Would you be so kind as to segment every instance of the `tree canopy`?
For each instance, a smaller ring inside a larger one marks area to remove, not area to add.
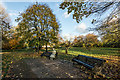
[[[2,47],[4,49],[6,48],[7,49],[8,47],[9,38],[10,38],[10,29],[11,29],[11,26],[10,26],[10,18],[4,7],[0,4],[0,39],[2,39]],[[1,40],[0,41],[1,41]]]
[[[73,12],[73,19],[75,19],[78,24],[84,17],[87,17],[93,14],[97,14],[98,19],[94,19],[93,18],[92,23],[97,24],[99,23],[99,25],[103,23],[104,22],[108,21],[115,17],[119,17],[118,16],[120,12],[119,8],[120,10],[120,2],[65,2],[61,3],[59,8],[65,10],[63,9],[67,9],[68,14]],[[110,8],[111,10],[111,11],[108,17],[104,20],[102,20],[100,19],[101,15],[105,14],[103,13],[109,10]]]
[[[120,28],[119,30],[120,26],[120,18],[116,18],[114,19],[113,19],[107,23],[106,23],[98,28],[99,33],[102,35],[102,40],[104,44],[107,44],[103,46],[114,47],[120,47],[119,43],[120,45],[120,37],[119,32],[120,34]]]
[[[31,43],[32,47],[34,46],[38,48],[38,52],[39,50],[42,45],[49,44],[53,42],[55,42],[56,39],[60,29],[60,25],[52,11],[46,4],[42,4],[36,3],[36,4],[29,6],[22,14],[21,12],[21,17],[20,17],[15,20],[19,22],[18,26],[19,25],[18,29],[17,27],[18,32],[18,36],[19,35],[21,36],[23,41],[30,46]]]

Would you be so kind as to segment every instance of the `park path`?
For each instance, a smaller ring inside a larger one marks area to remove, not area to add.
[[[42,57],[43,58],[39,57],[40,58],[29,58],[20,60],[13,64],[12,65],[8,73],[10,75],[7,77],[18,78],[16,77],[23,78],[92,78],[109,77],[115,77],[117,78],[120,73],[118,72],[120,72],[120,68],[118,66],[120,65],[116,64],[116,65],[106,63],[101,70],[100,74],[99,72],[98,72],[94,74],[94,71],[91,71],[82,66],[73,66],[72,62],[65,60],[58,59],[54,60],[49,60],[48,58]]]
[[[77,68],[73,67],[72,63],[68,61],[62,60],[50,60],[46,58],[39,58],[37,59],[26,59],[25,62],[31,69],[33,73],[37,75],[38,78],[83,78],[88,77],[88,75],[84,73],[84,72]]]

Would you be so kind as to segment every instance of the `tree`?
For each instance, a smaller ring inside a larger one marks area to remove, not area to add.
[[[79,36],[75,38],[73,42],[74,44],[75,45],[79,47],[82,47],[83,45],[84,40],[84,36],[80,35]],[[75,41],[75,42],[74,43],[74,41]]]
[[[10,48],[9,45],[10,31],[11,28],[10,23],[10,18],[4,7],[1,5],[0,6],[0,34],[1,32],[0,39],[3,39],[2,40],[2,49],[9,49]],[[1,35],[2,35],[3,36],[1,36]],[[0,41],[1,43],[1,40]]]
[[[65,53],[68,54],[68,49],[72,47],[73,45],[72,41],[73,39],[71,36],[70,39],[67,39],[67,36],[64,36],[64,41],[62,38],[62,42],[61,46],[65,47]]]
[[[103,23],[105,24],[101,26],[97,29],[98,31],[102,36],[102,41],[104,44],[104,46],[109,47],[120,47],[120,34],[119,36],[120,30],[119,31],[120,25],[119,21],[120,23],[120,18],[115,18],[113,19],[107,23]]]
[[[56,37],[59,31],[60,26],[59,25],[58,21],[56,19],[55,15],[53,14],[51,9],[45,4],[40,4],[36,2],[35,4],[30,6],[22,13],[21,12],[21,17],[20,17],[15,20],[19,22],[18,26],[19,25],[18,29],[17,27],[18,33],[20,36],[21,37],[22,37],[24,44],[25,42],[29,45],[27,46],[30,46],[30,42],[34,45],[30,47],[34,47],[33,46],[37,47],[38,54],[40,49],[43,45],[47,44],[45,45],[47,46],[48,43],[52,42],[55,37]],[[47,51],[47,47],[46,46],[46,51]]]
[[[10,49],[21,49],[25,46],[24,45],[21,41],[21,38],[17,35],[17,31],[16,28],[20,27],[18,25],[16,26],[12,26],[10,30],[11,38],[10,36],[9,43]]]
[[[87,49],[89,49],[94,46],[98,44],[98,40],[96,35],[92,34],[87,34],[84,39],[84,44]]]
[[[78,42],[77,37],[76,35],[73,42],[72,42],[74,47],[78,47],[78,43],[77,45]]]
[[[68,11],[67,10],[68,14],[73,12],[73,20],[74,18],[77,22],[78,24],[84,17],[88,17],[89,16],[97,13],[97,15],[101,17],[102,14],[108,10],[111,9],[111,11],[108,17],[104,20],[101,20],[98,16],[98,19],[94,19],[93,18],[92,23],[97,24],[98,27],[100,25],[104,22],[109,21],[113,18],[117,16],[118,16],[118,15],[120,12],[119,8],[120,10],[120,2],[85,2],[81,1],[83,2],[65,2],[61,3],[59,8],[64,10],[66,7]]]
[[[68,50],[71,46],[71,42],[69,40],[65,40],[61,45],[61,46],[65,47],[65,53],[68,54]]]
[[[62,43],[63,43],[63,40],[61,36],[60,37],[60,33],[57,34],[59,35],[55,36],[57,37],[53,39],[52,44],[53,42],[52,46],[56,49],[60,48]]]
[[[44,39],[42,40],[45,40],[46,46],[46,53],[47,51],[47,44],[52,44],[50,45],[56,44],[53,46],[56,46],[58,42],[58,34],[60,30],[60,26],[59,21],[58,23],[54,15],[51,15],[51,22],[48,22],[48,25],[46,30],[45,31],[45,35],[43,37]]]

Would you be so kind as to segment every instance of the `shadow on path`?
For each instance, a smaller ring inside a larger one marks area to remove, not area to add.
[[[29,65],[26,64],[25,59],[24,60],[20,60],[13,64],[12,63],[12,68],[11,66],[10,70],[8,74],[10,73],[11,77],[16,78],[37,78],[37,76],[38,75],[34,74]]]
[[[68,61],[58,60],[50,60],[46,58],[39,58],[37,59],[26,59],[25,62],[26,62],[28,66],[30,66],[32,71],[39,77],[37,78],[84,78],[89,76],[81,71],[80,70],[80,69],[73,67],[72,63]]]

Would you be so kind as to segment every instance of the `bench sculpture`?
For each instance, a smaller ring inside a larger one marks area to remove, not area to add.
[[[101,67],[99,66],[103,65],[104,62],[107,62],[105,60],[92,57],[81,55],[76,56],[78,57],[74,57],[72,60],[74,65],[75,63],[80,64],[81,64],[86,67],[92,70],[96,67],[94,66]]]
[[[53,52],[43,52],[41,55],[41,57],[45,56],[50,59],[55,59],[57,57],[58,53],[54,50]]]

